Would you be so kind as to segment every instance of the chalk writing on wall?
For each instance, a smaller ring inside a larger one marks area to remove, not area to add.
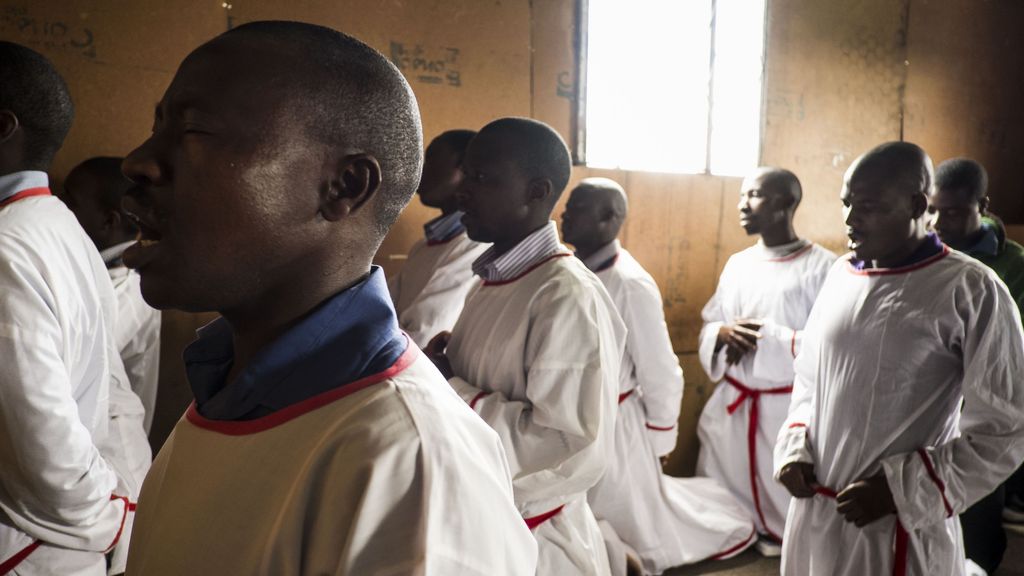
[[[460,49],[449,47],[428,47],[418,44],[407,44],[391,40],[389,49],[391,61],[405,74],[408,79],[427,84],[444,85],[457,88],[463,84],[459,67]]]
[[[0,37],[38,49],[46,51],[60,50],[79,54],[90,59],[95,59],[97,55],[93,32],[89,28],[60,19],[48,18],[39,18],[31,14],[25,5],[0,4]]]

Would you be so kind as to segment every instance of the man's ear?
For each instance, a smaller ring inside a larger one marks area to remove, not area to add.
[[[337,221],[343,219],[363,206],[381,189],[382,174],[379,162],[374,156],[363,153],[344,156],[335,166],[329,167],[324,184],[325,190],[321,192],[320,213],[329,221]]]
[[[527,196],[528,201],[532,203],[536,201],[545,202],[549,199],[553,192],[553,186],[550,180],[541,178],[537,178],[530,181],[528,185]]]
[[[917,219],[923,216],[927,210],[928,206],[928,199],[925,193],[921,192],[911,195],[911,202],[912,218]]]
[[[0,143],[6,142],[17,130],[19,126],[19,121],[16,115],[11,110],[0,110]]]
[[[987,195],[978,201],[979,209],[980,214],[987,215],[988,208],[990,203],[990,199]]]

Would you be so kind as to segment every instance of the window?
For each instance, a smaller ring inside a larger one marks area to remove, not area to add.
[[[680,173],[707,173],[741,176],[759,164],[765,15],[765,0],[584,0],[584,56],[581,63],[583,131],[578,136],[578,159],[593,167]]]

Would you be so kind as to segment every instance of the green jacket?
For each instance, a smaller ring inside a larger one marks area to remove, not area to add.
[[[990,232],[973,246],[964,252],[990,267],[1005,282],[1023,317],[1024,315],[1024,247],[1012,240],[1006,238],[1005,228],[999,220],[983,216],[983,226]]]

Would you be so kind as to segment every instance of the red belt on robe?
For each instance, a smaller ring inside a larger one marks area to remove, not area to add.
[[[618,396],[618,404],[622,404],[629,397],[635,392],[636,388],[633,388],[626,392],[622,393]]]
[[[907,556],[909,535],[897,517],[895,524],[894,545],[894,555],[893,576],[906,576],[907,572]],[[837,492],[829,488],[820,485],[815,487],[815,492],[827,498],[835,500],[837,496]]]
[[[761,395],[768,394],[774,395],[781,394],[788,394],[792,392],[792,385],[767,389],[753,389],[748,387],[732,377],[725,375],[724,380],[740,392],[739,397],[727,407],[727,411],[732,416],[743,402],[750,400],[750,407],[748,421],[748,453],[751,487],[755,508],[762,525],[771,537],[781,542],[781,537],[773,533],[768,527],[761,508],[757,476],[756,437],[759,420],[759,402]]]
[[[565,505],[561,505],[554,509],[544,513],[531,517],[523,518],[527,526],[531,531],[535,529],[539,526],[558,514],[562,511]]]

